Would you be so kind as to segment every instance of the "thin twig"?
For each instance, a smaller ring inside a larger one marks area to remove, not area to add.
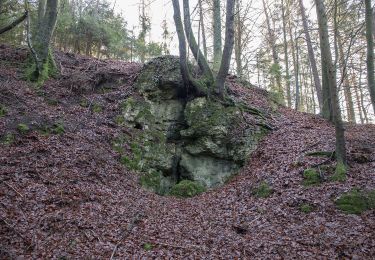
[[[19,195],[23,198],[24,198],[24,196],[12,186],[6,182],[4,180],[4,184],[6,185],[13,190]]]

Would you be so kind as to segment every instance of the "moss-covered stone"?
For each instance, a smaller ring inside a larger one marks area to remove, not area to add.
[[[149,100],[159,100],[178,99],[179,95],[180,97],[184,91],[183,83],[180,71],[179,58],[175,56],[162,56],[154,59],[145,64],[135,84],[135,88]]]
[[[185,197],[192,197],[200,194],[204,192],[205,190],[204,185],[203,187],[200,183],[189,180],[183,180],[177,184],[173,186],[169,194],[173,196],[184,198]]]
[[[155,193],[161,195],[166,195],[174,184],[176,184],[170,178],[166,178],[161,172],[153,171],[154,172],[146,173],[142,174],[140,178],[140,183],[142,187]]]
[[[351,214],[360,214],[364,211],[368,209],[368,205],[366,196],[360,191],[356,189],[353,190],[340,196],[335,202],[335,203],[337,207],[338,208],[346,213]]]
[[[303,176],[303,185],[306,186],[311,186],[320,184],[321,182],[320,174],[318,173],[316,169],[310,168],[305,170],[304,169]]]
[[[115,120],[129,127],[140,130],[133,141],[140,147],[140,161],[129,155],[123,158],[124,163],[133,167],[142,172],[160,172],[162,177],[168,179],[172,184],[181,179],[189,179],[209,188],[221,185],[242,166],[267,131],[262,125],[265,119],[259,111],[250,117],[251,124],[245,119],[244,114],[252,114],[248,111],[244,111],[242,106],[235,103],[195,96],[194,92],[187,94],[183,87],[178,57],[167,56],[155,59],[145,64],[135,83],[135,88],[139,95],[129,98],[122,103],[122,120],[118,119]],[[119,146],[114,148],[119,150]]]

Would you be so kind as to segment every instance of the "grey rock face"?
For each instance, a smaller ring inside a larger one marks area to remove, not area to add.
[[[136,141],[143,152],[138,164],[141,170],[148,173],[159,172],[162,177],[164,183],[168,183],[168,187],[183,179],[187,179],[199,182],[207,188],[211,188],[221,185],[232,175],[236,173],[245,162],[259,141],[266,132],[260,125],[247,122],[246,117],[253,117],[254,121],[262,119],[241,110],[239,105],[225,106],[219,102],[212,101],[204,97],[189,96],[184,93],[178,57],[166,56],[153,60],[145,65],[135,84],[135,88],[142,97],[138,100],[130,98],[124,102],[123,111],[123,116],[127,124],[142,131]],[[157,183],[158,187],[163,184]]]

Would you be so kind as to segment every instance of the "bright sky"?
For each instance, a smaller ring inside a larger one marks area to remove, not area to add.
[[[168,27],[170,33],[175,34],[175,29],[173,21],[173,10],[171,0],[145,0],[146,4],[149,1],[148,12],[151,16],[152,29],[151,30],[151,40],[160,42],[162,35],[162,24],[164,19],[168,20],[167,21]],[[109,0],[115,4],[115,8],[118,12],[123,14],[125,18],[128,23],[128,29],[132,30],[134,26],[137,35],[139,23],[139,4],[140,0]],[[308,12],[312,12],[309,16],[314,19],[315,16],[315,10],[311,8],[311,0],[303,0]],[[258,0],[243,0],[244,3],[249,2],[253,2],[254,8],[262,8],[262,2]],[[172,54],[177,54],[177,40],[175,36],[171,46]],[[192,11],[196,5],[197,0],[190,0],[190,7]],[[258,22],[261,23],[263,22],[265,18],[261,16]]]

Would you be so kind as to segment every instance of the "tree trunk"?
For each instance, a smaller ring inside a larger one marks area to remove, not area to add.
[[[322,109],[323,98],[322,95],[322,88],[316,63],[316,61],[311,39],[308,26],[308,22],[304,7],[303,2],[302,0],[299,0],[299,5],[301,13],[304,32],[308,51],[308,54],[311,66],[314,82],[315,87],[318,99],[320,109]]]
[[[235,48],[234,46],[235,54],[236,67],[237,75],[240,79],[241,78],[243,73],[242,58],[242,23],[240,13],[240,1],[242,0],[238,0],[236,3],[236,10],[235,29]]]
[[[288,107],[291,107],[292,106],[291,101],[291,86],[290,79],[289,64],[288,45],[286,29],[286,17],[284,4],[284,0],[281,0],[282,15],[283,29],[284,50],[285,68],[286,75],[287,95],[287,101]]]
[[[204,56],[201,52],[195,38],[194,33],[191,26],[189,0],[183,0],[184,19],[185,31],[186,35],[189,45],[194,57],[205,76],[208,80],[213,82],[213,76],[210,68],[207,61]]]
[[[337,32],[337,37],[339,56],[339,63],[341,70],[341,76],[342,78],[340,82],[344,83],[343,84],[343,88],[345,97],[347,111],[348,121],[350,122],[354,122],[355,124],[355,114],[353,101],[350,84],[348,77],[347,69],[344,51],[343,48],[343,44],[341,38],[341,36],[339,32]]]
[[[203,13],[202,0],[199,0],[198,5],[199,3],[199,11],[200,21],[202,29],[202,35],[203,51],[205,59],[207,60],[207,47],[206,36],[205,29],[204,18]]]
[[[218,72],[218,71],[220,67],[220,63],[222,59],[222,45],[221,24],[221,13],[220,8],[221,10],[220,4],[220,0],[213,0],[213,69],[215,73]]]
[[[365,0],[366,12],[366,28],[367,50],[367,78],[371,101],[373,108],[375,114],[375,88],[374,55],[374,39],[372,34],[373,32],[373,9],[371,4],[371,0]]]
[[[215,81],[216,89],[219,95],[222,97],[224,96],[225,84],[225,80],[229,70],[231,57],[233,49],[234,41],[234,16],[235,18],[234,10],[235,0],[227,0],[226,13],[225,36],[225,40],[223,53],[220,68]]]
[[[270,19],[265,1],[266,0],[262,0],[264,9],[264,12],[266,17],[266,21],[268,32],[269,39],[272,51],[273,62],[274,62],[273,66],[273,70],[275,74],[276,86],[277,87],[276,92],[278,92],[281,96],[282,94],[282,100],[284,100],[284,95],[281,82],[281,76],[279,58],[277,52],[276,45],[276,41],[274,32],[271,27],[271,24]]]
[[[2,28],[0,28],[0,35],[12,29],[25,20],[28,14],[27,10],[22,16],[18,18],[8,25]]]
[[[320,41],[322,61],[322,64],[326,64],[325,68],[328,81],[328,85],[330,90],[331,106],[332,110],[330,111],[332,115],[335,127],[336,139],[336,148],[337,170],[346,170],[346,153],[344,132],[344,128],[343,123],[341,118],[341,114],[337,90],[336,73],[335,67],[332,60],[332,55],[329,40],[328,27],[328,23],[326,14],[326,10],[324,5],[323,0],[315,0],[316,10],[318,18]]]
[[[174,20],[176,28],[176,30],[179,42],[180,65],[180,68],[185,88],[188,88],[189,82],[189,73],[187,64],[187,60],[186,56],[187,52],[186,47],[186,42],[180,11],[179,0],[172,0],[174,13]]]
[[[40,82],[41,83],[50,76],[56,74],[57,70],[56,65],[54,61],[53,55],[50,49],[50,44],[55,27],[57,19],[58,0],[40,0],[38,7],[38,26],[34,44],[38,59],[35,59],[36,65],[36,69],[32,79]]]

